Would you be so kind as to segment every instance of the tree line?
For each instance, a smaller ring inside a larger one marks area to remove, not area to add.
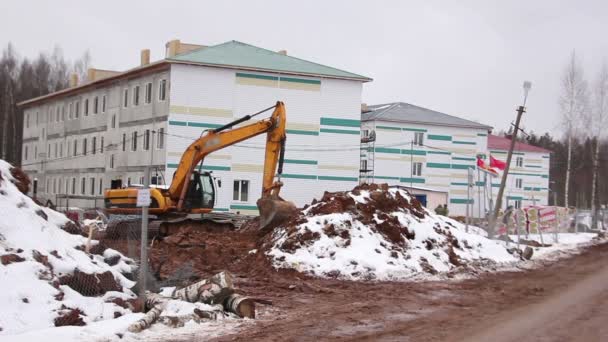
[[[60,47],[55,47],[50,53],[42,52],[35,58],[21,57],[10,42],[2,51],[2,56],[0,60],[0,158],[14,165],[20,165],[21,159],[23,124],[23,114],[21,109],[17,107],[17,103],[36,97],[48,94],[68,87],[70,73],[76,73],[81,81],[85,81],[91,58],[88,51],[84,52],[82,56],[73,62],[66,60]]]

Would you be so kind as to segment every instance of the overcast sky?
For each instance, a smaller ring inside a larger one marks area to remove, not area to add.
[[[176,38],[184,42],[212,45],[231,40],[237,40],[273,50],[287,49],[288,54],[371,77],[375,80],[364,85],[363,102],[370,104],[403,101],[491,125],[498,129],[506,128],[515,116],[515,109],[522,101],[522,82],[527,79],[533,83],[523,124],[529,130],[559,133],[559,113],[557,102],[561,72],[572,49],[576,49],[590,80],[608,54],[608,1],[509,0],[451,1],[312,1],[113,1],[50,1],[6,0],[0,2],[0,45],[12,42],[22,56],[36,56],[40,50],[50,51],[55,44],[61,46],[67,59],[75,59],[87,49],[91,52],[94,67],[119,70],[127,69],[139,64],[139,50],[150,47],[153,60],[163,58],[165,41]]]

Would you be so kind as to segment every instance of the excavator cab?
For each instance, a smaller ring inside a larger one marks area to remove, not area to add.
[[[193,171],[190,178],[187,192],[184,203],[186,209],[197,209],[201,208],[208,209],[213,209],[215,202],[215,187],[214,180],[210,172],[203,172]]]

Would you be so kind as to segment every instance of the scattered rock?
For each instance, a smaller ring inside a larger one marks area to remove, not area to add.
[[[56,327],[63,326],[84,326],[85,324],[81,316],[85,314],[79,309],[75,309],[67,308],[54,320],[54,324]]]
[[[533,248],[529,247],[531,246],[526,246],[522,254],[522,257],[526,260],[530,260],[533,255]]]
[[[103,273],[89,274],[77,270],[71,275],[67,275],[60,278],[60,284],[68,286],[74,290],[85,296],[96,296],[101,295],[109,291],[121,291],[122,287],[118,283],[111,272],[107,271]]]
[[[48,215],[41,209],[37,209],[35,212],[35,213],[46,221],[48,221]]]
[[[1,256],[0,255],[0,260],[3,265],[6,265],[17,262],[21,262],[25,261],[25,258],[23,258],[16,254],[6,254]]]

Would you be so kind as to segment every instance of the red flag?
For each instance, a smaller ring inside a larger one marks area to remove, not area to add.
[[[494,169],[488,166],[481,158],[477,158],[477,166],[481,169],[486,171],[494,175],[498,175],[498,172]]]
[[[506,163],[497,159],[496,159],[490,155],[490,167],[499,169],[500,170],[504,170],[506,166]]]

